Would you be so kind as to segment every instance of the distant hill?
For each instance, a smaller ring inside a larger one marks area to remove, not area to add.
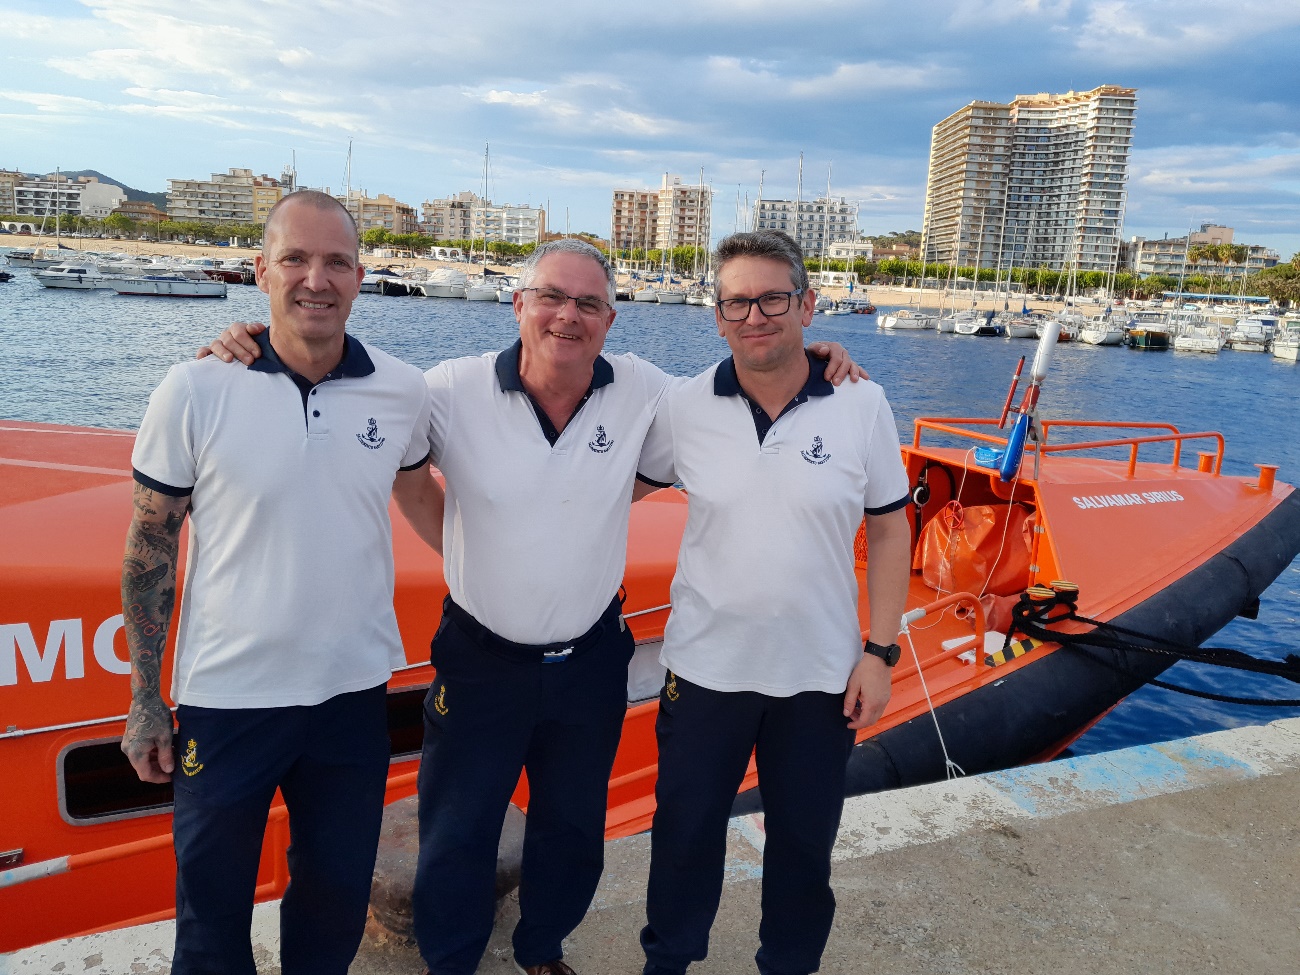
[[[100,182],[121,187],[126,194],[128,200],[152,202],[158,209],[165,210],[167,205],[167,192],[146,192],[127,185],[122,181],[93,170],[84,170],[82,171],[62,171],[62,175],[73,179],[83,176],[97,178]]]

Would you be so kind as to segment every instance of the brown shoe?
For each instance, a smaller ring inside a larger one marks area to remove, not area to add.
[[[525,968],[516,962],[516,968],[523,975],[577,975],[577,973],[560,958],[549,962]]]

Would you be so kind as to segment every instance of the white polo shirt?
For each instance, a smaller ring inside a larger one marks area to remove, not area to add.
[[[519,342],[503,352],[446,361],[425,373],[431,396],[430,442],[433,461],[445,476],[444,565],[451,598],[495,634],[519,643],[542,644],[568,640],[587,631],[610,604],[624,575],[631,494],[644,440],[669,379],[661,369],[631,354],[597,357],[588,396],[560,434],[526,392],[519,377]]]
[[[780,697],[812,690],[841,694],[863,651],[858,613],[859,589],[854,570],[853,542],[864,512],[883,515],[908,503],[908,483],[892,413],[879,385],[865,381],[834,387],[822,377],[822,363],[814,359],[804,388],[759,440],[767,416],[742,394],[731,358],[669,392],[648,437],[641,469],[648,478],[683,482],[689,498],[688,518],[671,589],[672,606],[660,659],[668,669],[692,682],[719,691],[753,691]]]
[[[172,686],[176,703],[215,708],[273,707],[316,704],[338,694],[373,687],[387,680],[394,666],[405,662],[393,607],[394,572],[388,504],[396,472],[428,461],[428,393],[419,370],[349,337],[341,365],[314,387],[300,377],[301,388],[262,335],[263,356],[249,368],[212,357],[175,365],[152,395],[131,458],[139,482],[169,495],[191,495],[191,524]]]

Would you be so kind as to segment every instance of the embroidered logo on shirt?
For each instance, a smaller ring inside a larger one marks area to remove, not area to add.
[[[679,692],[677,686],[677,679],[675,674],[668,670],[668,679],[665,686],[665,693],[670,701],[676,701],[679,697]]]
[[[445,701],[445,696],[446,686],[442,685],[433,703],[433,707],[437,713],[444,716],[449,713],[449,709]]]
[[[830,454],[825,452],[824,444],[821,437],[815,436],[809,449],[801,451],[801,454],[806,461],[812,464],[817,465],[823,464],[831,458]]]
[[[363,434],[358,433],[356,437],[361,444],[369,449],[379,449],[385,441],[384,437],[378,436],[376,419],[369,418],[366,432]]]
[[[604,453],[610,450],[614,444],[613,440],[608,438],[605,429],[602,425],[598,425],[595,438],[589,442],[588,446],[593,452],[600,453]]]
[[[190,739],[187,744],[187,748],[181,760],[181,764],[182,770],[186,776],[194,776],[203,769],[204,765],[198,761],[196,752],[197,746],[195,739]]]

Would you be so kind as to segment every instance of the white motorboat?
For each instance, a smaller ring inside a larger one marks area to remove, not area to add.
[[[954,334],[960,331],[958,326],[963,323],[972,321],[978,322],[983,319],[972,309],[941,317],[937,320],[936,327],[938,332],[946,334]],[[971,332],[964,332],[961,334],[974,334]]]
[[[815,311],[820,311],[825,312],[836,307],[837,303],[835,300],[825,295],[818,295],[815,302]]]
[[[658,303],[659,299],[659,294],[657,290],[651,287],[647,287],[636,291],[633,295],[633,301],[644,303]]]
[[[227,294],[227,283],[210,279],[200,272],[184,273],[177,271],[171,272],[113,279],[109,285],[120,295],[210,298],[225,298]]]
[[[34,269],[32,274],[43,287],[54,289],[92,290],[111,288],[110,280],[91,264],[59,264],[43,269]]]
[[[1173,346],[1176,351],[1186,351],[1216,354],[1220,351],[1224,344],[1222,332],[1217,324],[1208,322],[1197,325],[1193,325],[1176,335],[1173,341]]]
[[[879,323],[879,328],[886,330],[919,330],[936,328],[937,316],[933,314],[928,314],[910,309],[903,309],[895,313],[883,316]]]
[[[465,299],[471,301],[497,301],[499,288],[497,276],[482,275],[468,280],[465,289]]]
[[[464,271],[454,268],[439,268],[432,271],[426,281],[421,284],[420,288],[425,296],[443,298],[466,298],[468,283],[468,277]]]
[[[1264,352],[1268,351],[1271,333],[1262,320],[1255,318],[1244,318],[1239,320],[1226,339],[1225,345],[1235,351]]]
[[[1109,346],[1117,346],[1122,344],[1125,333],[1123,325],[1105,316],[1098,316],[1087,320],[1079,332],[1078,338],[1080,342],[1092,345]]]
[[[518,278],[514,276],[504,276],[499,278],[496,299],[499,303],[512,304],[514,294],[518,287]]]
[[[1297,353],[1300,348],[1300,322],[1286,322],[1274,335],[1272,342],[1272,354],[1274,358],[1290,361],[1297,362]]]
[[[986,337],[1004,336],[1006,332],[1005,325],[997,320],[991,312],[985,315],[974,313],[969,315],[955,316],[954,328],[956,334],[973,336]]]
[[[685,291],[663,289],[657,290],[657,299],[660,304],[685,304],[687,296]]]

